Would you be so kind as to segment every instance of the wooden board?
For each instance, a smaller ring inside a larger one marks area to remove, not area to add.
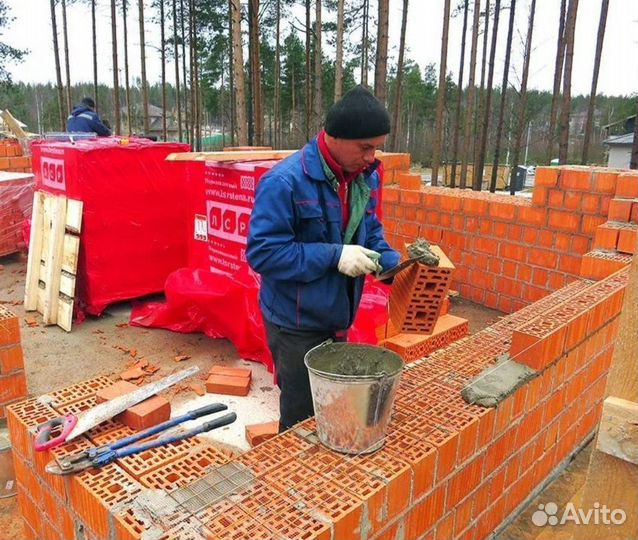
[[[27,276],[25,290],[25,310],[41,312],[43,324],[56,324],[67,331],[71,331],[79,251],[82,214],[82,202],[61,197],[38,191],[34,195],[33,213],[27,269]]]
[[[638,403],[614,397],[607,397],[604,402],[596,447],[597,450],[634,464],[638,464]]]
[[[220,152],[196,152],[174,153],[168,155],[166,160],[173,161],[213,161],[217,162],[240,161],[271,160],[275,159],[278,160],[288,157],[296,152],[296,150],[283,150],[281,151],[250,151]]]

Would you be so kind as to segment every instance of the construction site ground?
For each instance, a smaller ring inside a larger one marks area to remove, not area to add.
[[[272,376],[261,363],[242,360],[230,342],[222,339],[211,339],[201,334],[182,334],[160,329],[147,329],[128,325],[131,303],[124,302],[110,306],[100,318],[89,317],[68,333],[56,326],[45,327],[38,323],[38,313],[25,313],[23,306],[26,256],[18,254],[0,258],[0,302],[20,317],[29,395],[37,396],[98,375],[116,376],[139,359],[144,359],[161,369],[145,380],[151,382],[178,370],[195,365],[200,367],[199,379],[204,383],[208,370],[214,365],[249,367],[252,371],[252,389],[247,397],[222,396],[215,394],[197,395],[186,382],[165,393],[171,402],[173,413],[182,412],[219,400],[237,413],[239,421],[209,435],[216,445],[239,453],[249,448],[244,436],[245,425],[272,421],[277,419],[279,393]],[[503,540],[513,539],[560,538],[559,530],[535,527],[530,519],[539,503],[553,501],[560,505],[569,501],[582,484],[588,461],[589,451],[582,451],[567,469],[543,492],[527,508],[500,536]],[[502,313],[457,297],[452,299],[450,313],[469,320],[470,333],[474,333],[497,321]],[[10,540],[24,537],[15,497],[0,499],[0,529],[3,539]],[[188,360],[176,362],[175,356],[190,355]]]

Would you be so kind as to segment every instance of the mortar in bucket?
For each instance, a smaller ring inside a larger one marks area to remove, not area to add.
[[[375,346],[349,343],[335,343],[328,341],[308,351],[304,360],[308,369],[318,435],[321,442],[331,449],[341,453],[354,454],[375,452],[383,445],[387,426],[389,422],[395,394],[404,363],[400,356],[390,350]]]

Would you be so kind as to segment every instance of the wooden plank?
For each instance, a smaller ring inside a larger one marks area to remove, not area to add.
[[[69,332],[71,331],[73,314],[73,306],[74,302],[73,298],[61,294],[59,298],[58,306],[57,319],[57,325],[64,329],[65,331]]]
[[[43,204],[43,193],[36,191],[33,198],[32,215],[26,277],[24,305],[26,311],[33,311],[37,309],[38,285],[41,263],[40,265],[42,248],[44,211]]]
[[[638,403],[628,401],[620,398],[610,397],[605,399],[596,447],[600,451],[631,463],[638,464]]]
[[[8,110],[3,110],[0,114],[8,128],[9,128],[18,139],[22,140],[26,140],[28,137],[27,133],[21,127],[16,120]]]
[[[76,274],[78,261],[80,238],[76,236],[68,233],[64,235],[64,241],[62,259],[61,269],[72,274]]]
[[[45,275],[43,280],[46,286],[46,293],[44,299],[43,314],[43,323],[48,324],[56,324],[57,320],[60,277],[64,240],[66,216],[66,198],[62,196],[56,197],[52,196],[45,199],[45,230],[49,230],[49,236],[45,259],[46,265]]]
[[[174,153],[168,155],[165,160],[174,161],[213,161],[217,162],[244,161],[283,159],[295,153],[298,150],[283,150],[279,151],[268,151],[226,152],[196,152]]]
[[[67,230],[77,234],[81,233],[82,216],[83,208],[83,202],[81,201],[71,199],[67,199],[67,205],[66,226]]]
[[[68,273],[63,271],[60,278],[60,287],[59,289],[60,295],[65,295],[72,298],[75,298],[76,277],[74,274]]]

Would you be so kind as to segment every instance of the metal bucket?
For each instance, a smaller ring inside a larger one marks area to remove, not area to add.
[[[329,449],[348,454],[363,454],[376,451],[383,445],[387,426],[389,422],[396,389],[404,363],[400,356],[388,349],[369,345],[327,342],[312,349],[305,355],[305,364],[308,369],[316,420],[318,437]]]
[[[17,489],[12,458],[12,449],[9,437],[9,433],[5,419],[0,420],[0,498],[10,497],[15,495]]]

